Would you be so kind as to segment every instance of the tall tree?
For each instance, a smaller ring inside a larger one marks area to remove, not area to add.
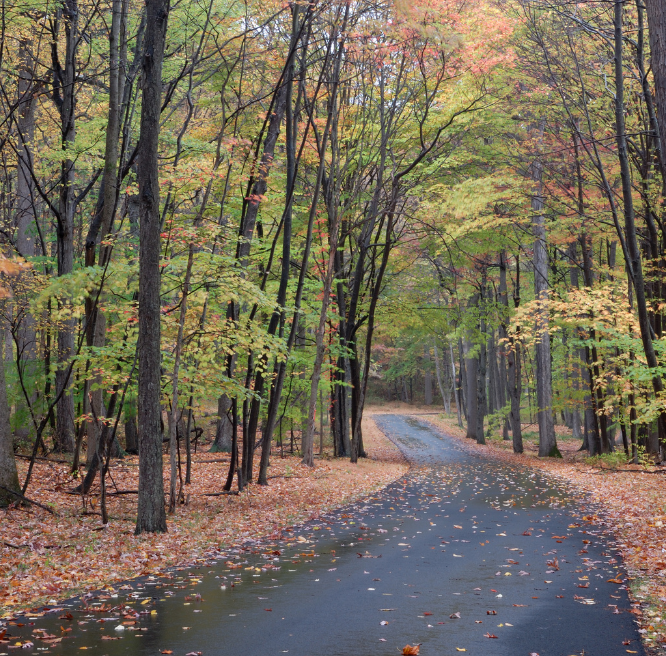
[[[139,186],[140,221],[139,288],[139,318],[138,428],[139,436],[139,487],[136,534],[167,531],[164,495],[161,420],[161,334],[160,325],[161,309],[160,240],[161,228],[158,159],[158,153],[162,99],[162,74],[170,0],[146,0],[146,28],[142,69],[142,100],[137,181]]]

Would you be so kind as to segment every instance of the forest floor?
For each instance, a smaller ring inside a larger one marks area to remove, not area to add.
[[[168,517],[169,533],[159,535],[134,537],[136,494],[109,496],[110,523],[102,528],[96,488],[83,505],[81,496],[68,494],[75,485],[67,464],[38,460],[27,496],[58,511],[55,516],[35,506],[18,506],[0,511],[0,618],[12,616],[16,611],[45,604],[55,604],[56,600],[142,575],[159,575],[168,568],[201,562],[207,549],[227,547],[264,536],[279,536],[283,530],[375,492],[407,472],[408,466],[400,452],[368,418],[364,422],[364,442],[369,457],[355,465],[328,457],[316,458],[313,469],[300,465],[300,456],[277,452],[272,455],[268,487],[253,485],[237,496],[205,496],[221,490],[227,475],[230,458],[225,453],[210,454],[205,444],[193,458],[192,484],[185,487],[186,504],[178,507],[175,515]],[[138,457],[127,457],[112,464],[107,490],[136,490],[138,485]],[[22,478],[27,468],[27,461],[21,460],[19,464]],[[165,457],[165,482],[168,478],[168,461]]]
[[[513,454],[512,443],[503,441],[500,434],[489,439],[486,445],[479,445],[465,438],[465,431],[457,426],[455,415],[446,417],[441,410],[431,406],[418,407],[399,402],[370,408],[367,417],[377,414],[396,414],[417,416],[463,442],[466,448],[495,459],[540,470],[570,483],[576,490],[586,494],[594,508],[593,515],[595,523],[600,524],[614,534],[628,573],[631,595],[643,605],[641,629],[647,645],[664,645],[666,641],[666,468],[622,464],[612,469],[603,459],[593,459],[578,451],[581,440],[571,438],[568,429],[558,426],[556,432],[562,459],[538,458],[538,431],[536,426],[523,425],[525,452],[521,455]]]

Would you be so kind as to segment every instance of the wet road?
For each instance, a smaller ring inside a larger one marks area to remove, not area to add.
[[[534,656],[610,656],[644,653],[630,608],[619,556],[599,528],[585,519],[585,510],[551,479],[467,454],[455,441],[413,419],[392,415],[376,417],[378,425],[404,452],[413,464],[411,472],[376,496],[285,533],[281,541],[245,543],[242,547],[208,554],[210,560],[203,567],[174,571],[170,578],[136,581],[90,597],[84,604],[79,598],[61,604],[56,612],[29,615],[6,627],[11,640],[0,643],[0,656],[19,642],[33,642],[28,652],[62,655],[81,652],[111,656],[171,653],[175,655],[311,656],[396,655],[407,645],[420,644],[420,656]]]

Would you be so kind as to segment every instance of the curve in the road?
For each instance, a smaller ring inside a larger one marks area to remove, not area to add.
[[[136,581],[85,600],[70,600],[53,612],[30,614],[6,628],[11,639],[0,644],[0,656],[19,641],[34,643],[29,649],[56,655],[84,653],[111,656],[200,653],[206,656],[355,656],[400,654],[405,645],[420,645],[420,656],[620,656],[628,653],[645,655],[630,606],[620,560],[610,539],[584,518],[583,509],[562,484],[533,473],[468,454],[457,441],[414,419],[396,415],[376,416],[377,424],[403,451],[413,464],[411,472],[374,497],[284,533],[284,539],[271,542],[252,541],[236,549],[211,552],[206,566],[173,572],[171,578]]]

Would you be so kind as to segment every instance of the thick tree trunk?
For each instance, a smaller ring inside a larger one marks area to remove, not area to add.
[[[624,209],[626,252],[627,265],[633,282],[637,312],[643,347],[648,367],[653,370],[652,383],[655,395],[660,396],[663,391],[663,382],[658,370],[659,364],[654,347],[646,299],[644,278],[640,251],[638,243],[633,202],[633,192],[630,165],[627,149],[625,122],[623,54],[623,0],[614,0],[615,82],[615,114],[617,150],[622,184],[622,193]],[[663,108],[664,93],[663,78],[663,64],[664,60],[663,45],[664,34],[653,34],[650,29],[650,38],[656,48],[656,61],[660,77],[656,92],[658,111]],[[663,26],[660,20],[663,16],[664,7],[657,11],[653,4],[648,6],[648,21],[652,13],[656,25]],[[666,438],[666,414],[660,413],[658,421],[660,443]],[[663,114],[660,118],[663,125],[664,119]]]
[[[233,426],[232,421],[229,415],[232,405],[231,398],[225,394],[218,397],[218,416],[215,439],[210,451],[214,453],[219,452],[230,452],[232,447],[232,440]]]
[[[16,177],[16,211],[15,215],[16,237],[16,249],[23,258],[33,257],[36,253],[34,235],[30,231],[34,229],[35,215],[34,183],[31,175],[32,165],[32,149],[35,127],[35,83],[33,75],[35,63],[32,52],[32,40],[28,38],[19,42],[19,58],[20,66],[18,84],[17,130],[18,136],[17,168]],[[36,374],[34,363],[37,356],[37,349],[34,317],[27,312],[19,331],[17,348],[20,359],[30,362],[30,373]]]
[[[75,200],[74,194],[75,172],[75,164],[74,155],[76,98],[75,87],[77,77],[76,64],[76,52],[79,41],[78,28],[78,5],[76,0],[67,0],[63,5],[63,18],[65,29],[65,62],[62,71],[62,97],[60,102],[62,158],[61,168],[60,193],[57,222],[57,246],[58,276],[64,276],[72,273],[74,258],[74,222]],[[58,368],[56,372],[56,395],[62,393],[57,405],[57,415],[55,439],[55,451],[72,453],[75,447],[74,430],[75,411],[73,393],[68,390],[71,380],[67,365],[74,354],[74,333],[76,324],[74,319],[66,319],[61,322],[58,333]]]
[[[139,313],[138,429],[140,442],[139,457],[139,488],[136,533],[153,532],[166,532],[167,528],[164,501],[161,422],[161,339],[160,320],[161,300],[160,277],[160,235],[161,231],[159,197],[158,146],[162,89],[161,73],[164,56],[169,0],[146,0],[146,25],[145,48],[142,64],[143,84],[138,175],[140,207]]]
[[[648,20],[650,51],[650,65],[654,82],[654,99],[656,106],[656,120],[658,120],[658,126],[653,126],[653,130],[658,127],[659,145],[666,143],[666,3],[662,0],[647,0],[645,4]],[[666,185],[666,159],[663,152],[659,152],[659,162],[662,174],[663,185]]]

